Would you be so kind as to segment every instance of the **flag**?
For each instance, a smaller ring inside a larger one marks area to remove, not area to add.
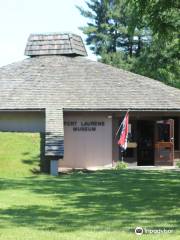
[[[126,150],[127,146],[128,134],[128,129],[129,117],[129,113],[127,112],[121,124],[120,131],[120,137],[118,141],[118,146],[119,144],[121,148],[125,150]]]

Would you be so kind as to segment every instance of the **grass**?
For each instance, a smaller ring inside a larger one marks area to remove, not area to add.
[[[14,134],[0,133],[0,140],[0,240],[60,240],[80,240],[88,238],[91,239],[115,240],[120,239],[127,240],[141,239],[154,240],[158,239],[167,240],[176,240],[180,239],[180,181],[179,172],[173,171],[145,171],[123,170],[111,170],[92,172],[74,172],[54,177],[42,174],[37,175],[32,173],[32,169],[37,168],[39,159],[39,135],[35,134]],[[146,234],[142,236],[136,236],[133,231],[136,226],[139,226],[150,229],[168,228],[174,231],[170,234]],[[12,164],[5,164],[8,160]]]
[[[33,171],[36,169],[38,170],[39,168],[38,164],[41,162],[39,162],[40,156],[40,138],[39,134],[23,133],[0,133],[0,175],[1,177],[5,176],[5,177],[9,176],[16,177],[23,176],[27,176],[27,175],[31,176]]]

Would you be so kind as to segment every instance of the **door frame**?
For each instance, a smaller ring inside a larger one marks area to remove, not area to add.
[[[174,119],[169,119],[165,120],[162,120],[156,121],[155,128],[155,165],[162,165],[166,166],[170,165],[174,165]],[[169,125],[169,135],[168,140],[159,139],[159,135],[158,130],[159,132],[158,125],[158,124]]]

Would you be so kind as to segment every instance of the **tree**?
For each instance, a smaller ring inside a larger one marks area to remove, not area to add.
[[[141,54],[139,58],[135,59],[131,70],[136,73],[159,80],[169,85],[180,88],[180,82],[179,75],[180,69],[179,52],[179,48],[178,39],[174,39],[174,41],[165,42],[159,41],[158,35],[154,36],[153,40],[150,46],[146,47]]]
[[[179,0],[170,0],[166,1],[162,0],[90,0],[86,2],[89,10],[85,10],[78,6],[78,8],[83,16],[89,19],[88,25],[80,28],[87,36],[87,43],[94,52],[95,54],[100,56],[99,61],[140,74],[157,79],[173,86],[180,87],[180,83],[179,74],[180,70],[179,57],[179,33],[178,31],[180,23],[179,18]]]
[[[89,18],[88,26],[82,27],[80,28],[87,37],[86,42],[94,52],[96,55],[104,56],[105,54],[114,53],[121,51],[125,54],[131,57],[136,54],[138,55],[143,44],[146,40],[144,38],[144,31],[142,31],[142,24],[140,21],[139,16],[137,12],[127,0],[93,0],[85,2],[90,10],[85,10],[78,6],[78,8],[83,16]]]
[[[179,51],[180,42],[179,41],[179,27],[180,29],[179,12],[180,2],[177,0],[171,0],[167,1],[161,0],[129,0],[134,4],[135,4],[141,18],[144,18],[152,32],[152,43],[143,50],[140,57],[136,60],[132,70],[140,74],[157,79],[166,83],[167,84],[180,88],[180,81],[179,74],[180,70]]]
[[[146,18],[147,21],[153,32],[153,33],[158,35],[158,37],[165,37],[165,40],[170,38],[171,39],[178,33],[180,25],[179,17],[180,1],[178,0],[167,0],[169,1],[161,0],[130,0],[130,4],[135,4],[137,9],[138,9],[139,14],[142,17]]]

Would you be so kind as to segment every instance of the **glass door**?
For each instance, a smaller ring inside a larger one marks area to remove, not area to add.
[[[164,120],[158,121],[156,122],[155,135],[155,165],[173,165],[174,159],[174,120],[172,119],[168,119],[170,120]]]

